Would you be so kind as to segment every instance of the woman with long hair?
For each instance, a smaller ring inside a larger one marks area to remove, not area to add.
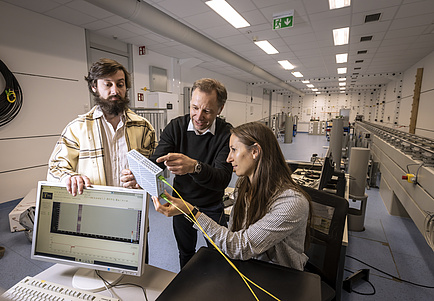
[[[234,192],[235,202],[229,219],[228,228],[219,225],[188,203],[165,194],[170,202],[161,205],[157,197],[153,197],[154,206],[157,211],[167,216],[181,214],[180,210],[194,216],[207,234],[226,255],[233,259],[247,260],[253,258],[297,269],[302,271],[308,258],[304,253],[305,242],[307,237],[311,212],[310,205],[310,197],[291,179],[291,172],[284,158],[276,138],[271,130],[266,126],[257,122],[250,122],[231,129],[230,150],[227,161],[232,164],[234,172],[239,177]]]

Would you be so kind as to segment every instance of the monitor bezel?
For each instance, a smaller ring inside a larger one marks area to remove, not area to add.
[[[100,191],[121,192],[140,194],[142,195],[142,209],[139,246],[139,264],[136,270],[131,270],[99,264],[74,261],[38,254],[36,251],[37,236],[38,234],[39,216],[41,201],[41,191],[43,186],[49,186],[62,187],[66,189],[66,185],[59,182],[39,181],[38,183],[36,203],[31,253],[31,259],[39,260],[47,262],[64,264],[75,267],[108,272],[113,273],[137,276],[139,277],[143,275],[146,264],[145,262],[147,239],[147,233],[149,218],[148,219],[149,209],[149,204],[150,196],[145,190],[139,189],[130,189],[119,187],[95,185],[84,189]]]

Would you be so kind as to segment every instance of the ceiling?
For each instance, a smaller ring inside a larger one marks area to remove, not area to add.
[[[205,4],[206,0],[148,0],[144,1],[241,57],[304,93],[314,93],[300,80],[308,80],[321,92],[332,93],[339,92],[338,77],[347,77],[347,91],[371,90],[387,83],[398,76],[434,50],[434,0],[351,0],[351,7],[329,10],[328,0],[227,0],[252,26],[236,29],[213,11]],[[88,29],[98,34],[136,45],[164,55],[181,59],[191,59],[200,67],[250,83],[286,93],[281,87],[265,82],[262,78],[241,70],[204,53],[148,29],[82,0],[2,0],[10,3],[74,25]],[[294,9],[293,27],[276,30],[272,29],[273,15]],[[349,45],[334,46],[332,30],[350,26]],[[252,42],[256,40],[268,40],[280,53],[269,56]],[[300,71],[304,78],[297,78],[278,64],[278,60],[289,60],[295,67],[294,71]],[[336,64],[335,54],[348,53],[348,63]],[[365,22],[365,16],[380,13],[379,21]],[[347,67],[347,73],[342,75],[337,74],[337,67]],[[361,38],[372,36],[371,40],[361,42]]]

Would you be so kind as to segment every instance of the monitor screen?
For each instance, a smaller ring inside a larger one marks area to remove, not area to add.
[[[327,186],[327,184],[330,184],[334,173],[334,169],[333,162],[330,155],[324,158],[324,160],[321,172],[318,190],[321,190]]]
[[[103,186],[95,186],[84,189],[82,194],[74,196],[67,192],[65,185],[61,183],[39,182],[37,195],[31,258],[40,260],[77,266],[83,268],[139,276],[143,273],[145,257],[148,216],[148,194],[143,190]]]

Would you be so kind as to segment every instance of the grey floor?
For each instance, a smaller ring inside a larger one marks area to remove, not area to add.
[[[372,266],[368,266],[346,256],[344,278],[348,276],[355,271],[366,268],[370,269],[370,281],[376,289],[375,295],[361,295],[354,292],[350,293],[342,291],[342,300],[434,300],[434,290],[395,280],[373,268],[379,269],[401,279],[432,287],[434,286],[434,252],[430,249],[419,231],[410,219],[397,217],[389,215],[382,201],[377,188],[372,188],[366,191],[368,198],[364,232],[349,232],[349,243],[347,254]],[[0,246],[6,247],[6,254],[0,261],[0,290],[6,290],[27,275],[33,276],[47,268],[50,264],[29,259],[31,245],[23,233],[11,233],[9,229],[8,214],[20,200],[0,204]],[[178,256],[171,223],[171,219],[155,212],[154,208],[150,205],[150,230],[149,234],[150,264],[174,272],[179,272]],[[325,155],[328,143],[324,136],[315,136],[304,133],[298,133],[291,144],[281,144],[282,151],[287,159],[309,161],[312,154]],[[362,283],[352,288],[357,292],[368,294],[374,290],[368,283]],[[199,234],[198,247],[205,244],[204,238]],[[234,184],[235,179],[230,183]]]

